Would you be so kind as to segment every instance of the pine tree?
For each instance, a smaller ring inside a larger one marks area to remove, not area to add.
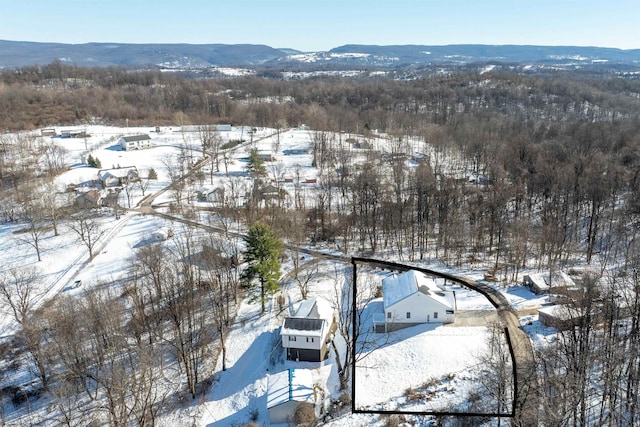
[[[154,168],[150,168],[148,172],[148,179],[151,180],[157,180],[157,173]]]
[[[264,164],[264,160],[259,156],[257,149],[251,149],[249,159],[247,166],[247,170],[249,174],[252,178],[258,178],[266,175],[267,172]]]
[[[95,167],[95,160],[91,154],[90,153],[87,159],[87,165],[91,167]]]
[[[280,274],[280,266],[279,259],[283,252],[283,242],[271,229],[268,225],[260,223],[256,223],[249,228],[248,234],[243,238],[246,244],[246,248],[244,254],[245,261],[249,264],[242,274],[242,278],[248,288],[253,288],[253,283],[254,279],[258,279],[260,286],[261,309],[264,314],[265,308],[265,299],[267,295],[272,295],[278,288],[278,281]]]

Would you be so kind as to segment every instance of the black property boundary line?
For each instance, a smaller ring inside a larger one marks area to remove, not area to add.
[[[452,412],[444,411],[440,412],[428,411],[397,411],[356,409],[356,366],[355,362],[356,348],[356,341],[352,342],[352,359],[351,363],[352,375],[351,409],[353,413],[371,414],[400,415],[456,416],[461,417],[515,417],[515,402],[517,402],[517,370],[515,356],[508,328],[504,327],[504,331],[512,362],[513,396],[510,413],[496,413]],[[357,291],[357,264],[363,264],[373,267],[404,272],[414,270],[427,274],[447,279],[477,291],[487,298],[496,309],[501,309],[501,304],[493,299],[487,291],[478,286],[477,282],[461,278],[450,274],[413,266],[368,258],[352,257],[351,261],[353,269],[352,304],[352,327],[356,329]],[[353,336],[357,336],[354,329]]]

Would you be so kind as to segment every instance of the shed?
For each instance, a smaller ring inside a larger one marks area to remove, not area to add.
[[[267,407],[271,424],[288,423],[293,422],[295,412],[299,405],[304,404],[309,404],[315,406],[316,399],[311,371],[306,369],[291,369],[270,375],[268,379],[267,396]]]
[[[570,329],[575,326],[579,325],[584,315],[578,308],[570,304],[563,304],[561,305],[554,305],[542,308],[538,310],[538,318],[541,324],[545,326],[552,327],[559,331]]]

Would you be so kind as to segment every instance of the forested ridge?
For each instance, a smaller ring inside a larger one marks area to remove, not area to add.
[[[318,195],[311,202],[294,194],[288,204],[282,201],[266,206],[225,206],[222,214],[247,223],[266,222],[289,243],[329,243],[346,254],[364,254],[409,261],[435,259],[447,265],[490,269],[502,266],[510,281],[520,281],[522,269],[558,270],[591,265],[596,276],[586,275],[575,304],[584,316],[577,327],[540,353],[543,414],[545,425],[637,425],[640,384],[640,296],[638,228],[640,221],[640,79],[560,73],[543,77],[506,73],[454,73],[401,81],[382,79],[316,78],[294,81],[252,78],[196,80],[158,72],[130,72],[117,68],[77,68],[54,63],[43,67],[28,67],[0,72],[0,128],[15,132],[43,127],[90,123],[149,126],[224,123],[280,129],[307,124],[312,141],[314,166],[319,169]],[[365,141],[373,135],[386,137],[386,150],[368,150],[366,162],[354,162],[352,141]],[[5,192],[17,191],[19,181],[29,179],[24,172],[3,161],[0,176]],[[151,341],[160,335],[143,315],[138,324]],[[202,356],[200,346],[185,356],[185,373],[191,373],[189,362]],[[197,368],[188,385],[193,397],[199,384]],[[10,215],[27,221],[27,212],[17,208]],[[235,289],[222,294],[227,302],[236,298]],[[8,204],[4,204],[4,219],[9,220]],[[157,294],[168,292],[157,282]],[[197,316],[199,326],[209,321]],[[72,307],[58,306],[59,313]]]

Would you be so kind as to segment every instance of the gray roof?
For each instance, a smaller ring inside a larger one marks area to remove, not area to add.
[[[138,141],[149,140],[151,139],[149,135],[145,134],[139,134],[141,135],[124,136],[122,137],[125,142],[131,142]]]
[[[317,331],[322,330],[324,319],[300,318],[285,318],[284,324],[284,328],[288,330],[305,331]]]

